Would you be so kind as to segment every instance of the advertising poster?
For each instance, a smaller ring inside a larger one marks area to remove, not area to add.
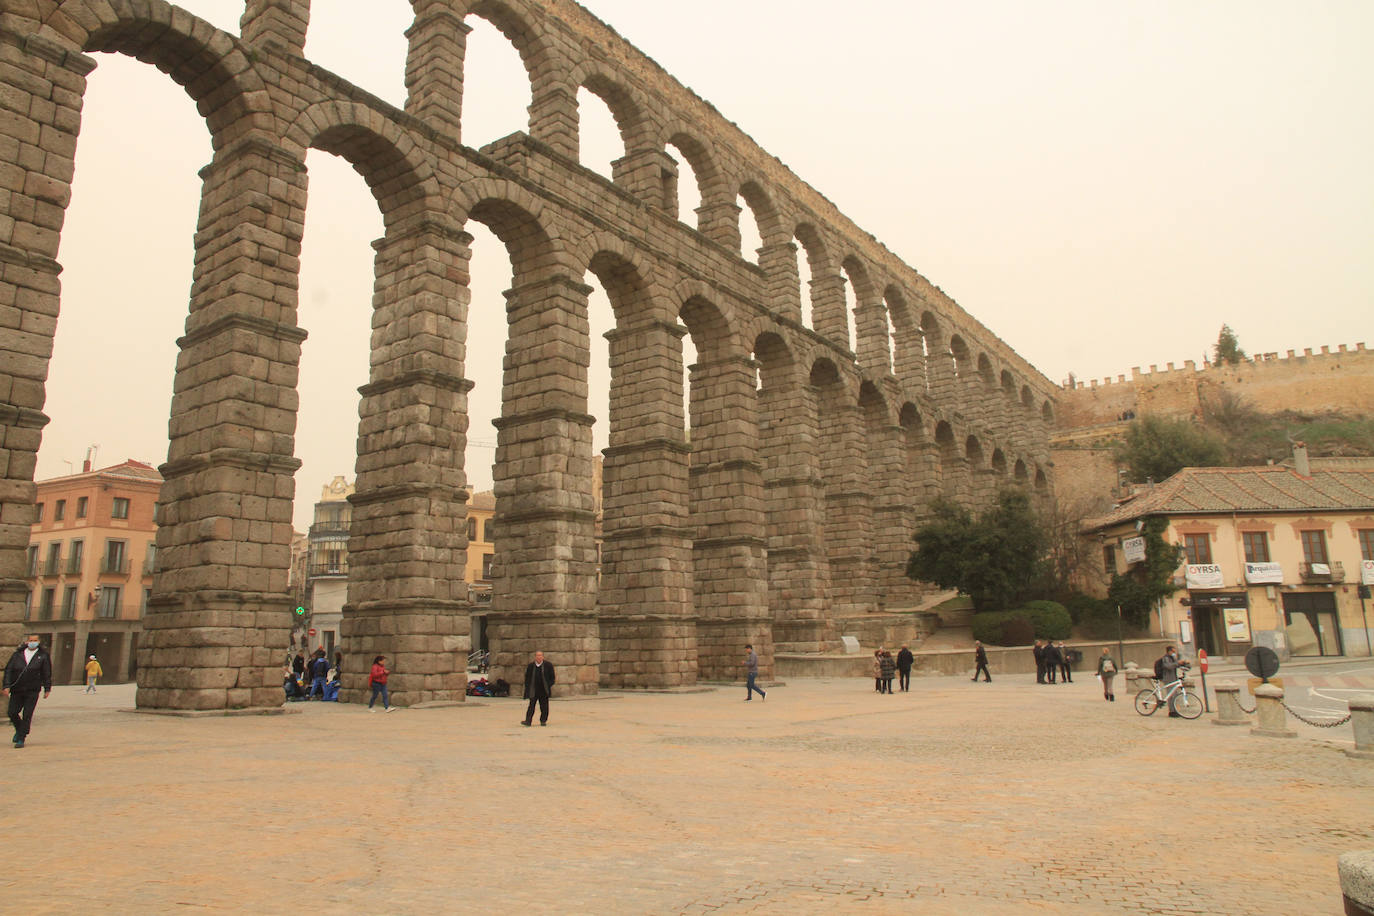
[[[1245,576],[1247,584],[1282,584],[1283,580],[1282,569],[1280,564],[1272,562],[1246,562],[1245,567]]]
[[[1360,584],[1369,585],[1374,585],[1374,560],[1363,560],[1361,563],[1361,575]]]
[[[1146,552],[1145,539],[1142,537],[1133,537],[1122,540],[1121,544],[1125,561],[1129,564],[1143,562],[1146,558]]]
[[[1186,586],[1191,589],[1205,589],[1224,588],[1224,583],[1221,568],[1218,564],[1190,564],[1185,567],[1185,578]]]
[[[1231,642],[1250,642],[1250,634],[1247,617],[1247,611],[1243,608],[1230,608],[1221,610],[1225,624],[1227,640]]]

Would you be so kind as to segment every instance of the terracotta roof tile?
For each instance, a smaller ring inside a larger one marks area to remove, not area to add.
[[[1374,468],[1314,468],[1310,477],[1301,477],[1293,468],[1281,465],[1249,468],[1186,468],[1167,480],[1103,516],[1085,521],[1084,530],[1096,530],[1147,516],[1244,512],[1360,510],[1374,509]]]

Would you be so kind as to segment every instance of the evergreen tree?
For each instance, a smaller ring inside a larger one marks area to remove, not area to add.
[[[1146,415],[1131,422],[1127,428],[1124,442],[1116,448],[1116,460],[1127,467],[1129,479],[1134,482],[1163,481],[1185,467],[1205,467],[1224,466],[1227,462],[1227,450],[1225,442],[1219,435],[1193,422],[1186,420],[1169,420],[1153,415]]]
[[[1213,351],[1213,365],[1220,365],[1224,362],[1234,366],[1243,360],[1247,358],[1245,351],[1240,348],[1236,334],[1227,324],[1223,324]]]
[[[1024,490],[1012,489],[1000,493],[994,506],[976,518],[965,508],[942,500],[934,508],[935,517],[916,532],[917,549],[910,556],[906,571],[908,577],[968,594],[979,611],[1009,609],[1037,582],[1046,553],[1047,538]]]

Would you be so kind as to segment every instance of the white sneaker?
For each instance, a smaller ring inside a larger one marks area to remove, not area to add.
[[[367,712],[370,713],[374,713],[375,709],[372,707],[367,707]]]
[[[388,713],[393,711],[397,708],[393,707],[387,707],[384,711]]]

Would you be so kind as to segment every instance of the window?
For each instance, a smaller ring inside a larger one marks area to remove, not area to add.
[[[55,588],[48,587],[43,589],[40,603],[39,614],[39,620],[51,620],[52,618],[55,595]]]
[[[27,549],[26,576],[33,577],[37,576],[38,570],[38,553],[39,549],[37,545],[30,545]]]
[[[105,585],[99,588],[97,607],[97,615],[102,618],[117,618],[119,614],[121,587]]]
[[[1321,530],[1308,530],[1299,532],[1306,563],[1328,564],[1328,559],[1325,538],[1325,532]]]
[[[111,507],[111,518],[118,519],[127,519],[129,514],[129,499],[120,497],[113,497]]]
[[[53,542],[48,545],[48,551],[45,565],[44,574],[48,576],[58,575],[60,571],[61,557],[61,546],[60,542]]]
[[[26,591],[24,599],[24,619],[28,621],[31,617],[32,611],[33,596],[32,592]]]
[[[1374,561],[1374,529],[1364,529],[1357,532],[1362,559]]]
[[[469,543],[477,540],[477,521],[474,517],[467,520],[467,536]]]
[[[1103,547],[1103,557],[1104,571],[1109,575],[1113,575],[1117,573],[1115,550],[1115,545],[1106,543]]]
[[[140,617],[146,616],[149,602],[153,591],[149,588],[143,588],[142,602],[140,608]]]
[[[492,567],[494,556],[493,554],[484,554],[482,561],[482,575],[483,579],[491,579]]]
[[[495,522],[494,518],[490,518],[485,521],[484,528],[484,541],[490,543],[494,543],[495,531]]]
[[[148,576],[154,573],[156,566],[156,547],[154,543],[149,543],[146,547],[145,557],[143,565],[143,575]]]
[[[83,519],[87,517],[88,503],[88,499],[85,495],[78,498],[76,510],[76,517],[79,519]]]
[[[40,524],[43,520],[44,510],[44,503],[40,502],[36,504],[36,511],[35,522]]]
[[[64,499],[60,499],[55,502],[53,517],[54,521],[62,520],[65,518],[66,500]]]
[[[77,586],[67,586],[64,591],[61,609],[61,619],[68,620],[74,619],[77,597]]]
[[[1270,556],[1267,539],[1267,532],[1242,532],[1245,560],[1249,563],[1265,563],[1270,562]]]
[[[80,575],[82,571],[83,559],[84,561],[83,551],[84,545],[82,540],[75,539],[70,542],[70,548],[66,572],[69,575]]]
[[[102,573],[127,573],[126,555],[126,541],[110,539],[106,541],[106,548],[104,560],[102,564]]]
[[[1189,565],[1210,564],[1212,560],[1210,550],[1210,537],[1206,534],[1188,534],[1183,536],[1186,556],[1186,561]]]

